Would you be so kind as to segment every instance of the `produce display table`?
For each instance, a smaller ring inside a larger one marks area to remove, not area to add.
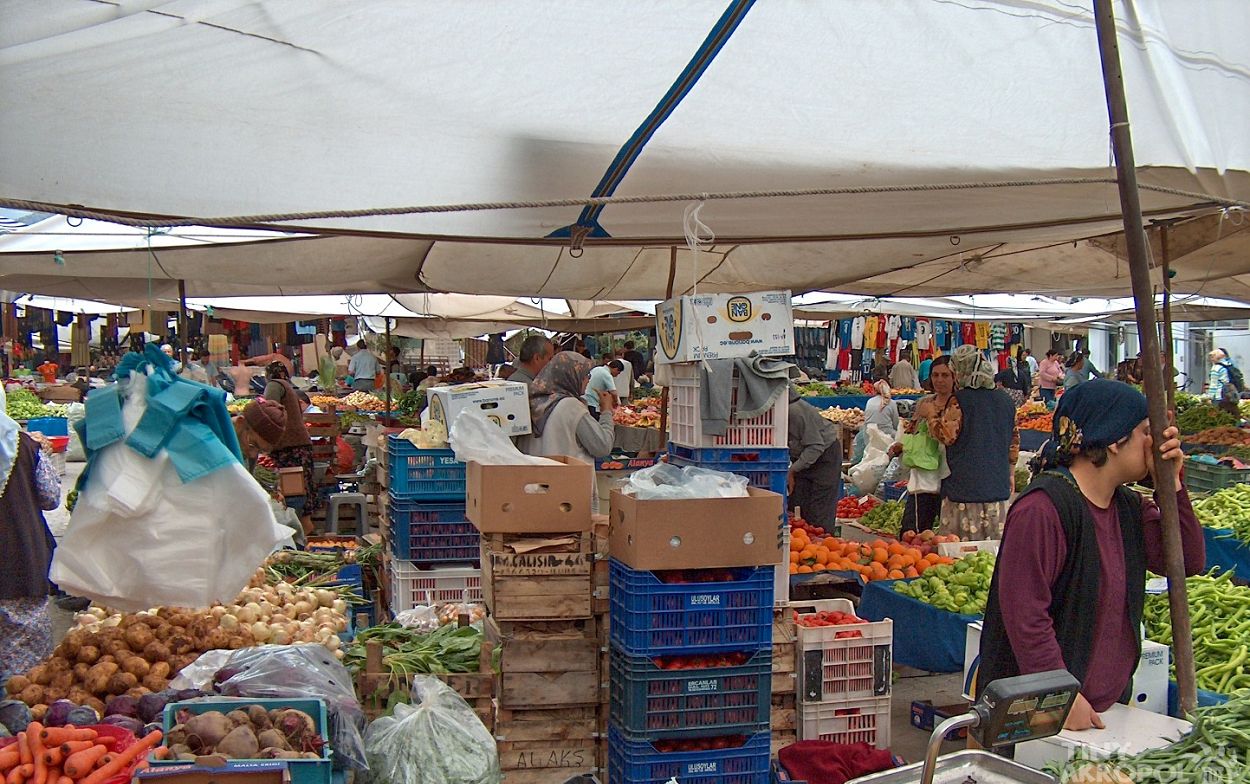
[[[817,396],[805,397],[801,399],[822,410],[834,406],[842,408],[853,408],[864,409],[871,396],[857,396],[847,395],[845,396]],[[893,400],[919,400],[922,395],[894,395]]]
[[[1206,551],[1206,569],[1217,567],[1223,572],[1233,572],[1242,579],[1250,579],[1250,546],[1235,538],[1222,538],[1231,536],[1233,532],[1223,529],[1208,528],[1204,525],[1203,529]]]
[[[660,431],[656,428],[630,427],[617,425],[614,430],[614,451],[633,453],[658,453],[662,446]]]
[[[859,617],[875,622],[890,617],[894,622],[894,663],[930,672],[953,673],[963,670],[968,624],[981,617],[948,612],[895,592],[893,588],[896,581],[873,581],[864,587],[858,610]]]
[[[1197,688],[1197,704],[1199,708],[1222,704],[1228,701],[1228,696],[1203,690]],[[1179,702],[1179,691],[1175,681],[1169,680],[1168,687],[1168,714],[1175,718],[1184,718],[1180,715]]]

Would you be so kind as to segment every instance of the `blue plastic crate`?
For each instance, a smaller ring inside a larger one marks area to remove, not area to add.
[[[657,745],[663,747],[664,741],[651,742],[629,738],[614,724],[610,724],[608,732],[608,754],[609,780],[614,784],[665,784],[673,778],[684,784],[770,784],[770,733],[766,731],[747,736],[743,742],[730,748],[704,751],[659,751]]]
[[[398,558],[423,564],[446,563],[480,563],[480,534],[474,525],[466,520],[465,503],[426,503],[400,499],[393,496],[389,499],[388,512],[390,523],[390,551]]]
[[[902,499],[907,492],[906,485],[898,486],[892,482],[883,485],[881,490],[882,498],[887,501]]]
[[[47,436],[69,436],[69,430],[67,418],[61,417],[43,417],[41,418],[33,418],[28,421],[25,427],[26,431],[32,433],[37,432]]]
[[[363,590],[363,572],[362,567],[358,564],[347,564],[340,568],[336,575],[336,582]]]
[[[748,735],[769,729],[771,697],[771,649],[750,654],[723,654],[744,659],[739,665],[694,669],[663,669],[657,662],[664,660],[630,656],[614,648],[610,652],[611,687],[610,692],[610,717],[627,735],[652,739],[710,737],[738,734]]]
[[[668,462],[677,467],[694,466],[707,469],[732,473],[746,477],[750,486],[780,494],[785,496],[787,490],[788,464],[782,464],[778,467],[764,467],[772,465],[767,463],[733,462],[697,462],[673,455]]]
[[[418,449],[409,441],[392,435],[387,438],[388,477],[391,495],[398,499],[415,500],[445,500],[462,501],[465,495],[465,464],[456,460],[451,449],[431,450]]]
[[[744,463],[763,467],[789,469],[789,450],[785,448],[694,448],[680,445],[670,442],[668,446],[669,457],[678,458],[707,468],[713,463]],[[718,469],[723,470],[737,470],[733,469]]]
[[[168,703],[163,712],[162,728],[166,736],[177,721],[177,714],[184,709],[194,715],[210,712],[228,713],[238,708],[257,704],[268,710],[289,708],[302,711],[312,717],[317,733],[328,742],[322,749],[322,759],[316,760],[308,759],[286,760],[291,784],[331,784],[333,766],[326,706],[324,701],[319,699],[283,698],[230,698],[222,697],[193,702]],[[152,768],[186,764],[177,760],[150,760]]]
[[[773,566],[709,570],[684,570],[687,582],[664,583],[655,572],[635,570],[612,558],[610,565],[611,644],[629,655],[649,657],[771,649],[774,573]],[[697,580],[717,572],[732,576],[733,580],[701,582]]]

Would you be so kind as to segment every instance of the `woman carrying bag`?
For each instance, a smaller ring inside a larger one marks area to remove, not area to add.
[[[891,455],[901,455],[903,464],[911,469],[900,534],[910,530],[918,533],[935,528],[941,509],[940,483],[950,472],[946,459],[945,447],[928,432],[928,418],[945,409],[953,398],[955,380],[948,354],[932,360],[929,379],[934,388],[934,394],[928,395],[918,401],[911,419],[902,424],[903,436],[891,449]]]

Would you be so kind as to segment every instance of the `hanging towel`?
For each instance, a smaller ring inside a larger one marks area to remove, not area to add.
[[[699,366],[700,413],[702,421],[703,434],[711,436],[725,435],[728,429],[731,413],[734,360],[730,359],[703,360]]]
[[[787,389],[790,379],[798,377],[798,368],[791,363],[775,358],[754,355],[747,358],[703,361],[700,365],[700,406],[703,430],[706,435],[718,436],[726,434],[731,417],[736,420],[752,419],[765,413]],[[736,374],[736,406],[733,405]]]

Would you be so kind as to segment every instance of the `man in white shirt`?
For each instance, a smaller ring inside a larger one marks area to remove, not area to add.
[[[632,363],[623,357],[623,352],[618,352],[616,360],[622,364],[623,368],[622,372],[615,378],[615,382],[618,399],[618,405],[621,400],[627,401],[632,397],[632,393],[634,384],[634,371]]]
[[[592,414],[597,417],[599,413],[599,391],[611,393],[614,399],[614,405],[619,405],[617,394],[616,379],[624,372],[624,365],[620,360],[612,359],[610,355],[605,355],[606,364],[600,365],[592,369],[583,398]]]
[[[378,372],[379,364],[377,358],[368,350],[367,345],[363,339],[357,342],[357,351],[351,358],[348,364],[348,372],[353,378],[353,389],[360,391],[370,391],[376,387],[376,376]]]

